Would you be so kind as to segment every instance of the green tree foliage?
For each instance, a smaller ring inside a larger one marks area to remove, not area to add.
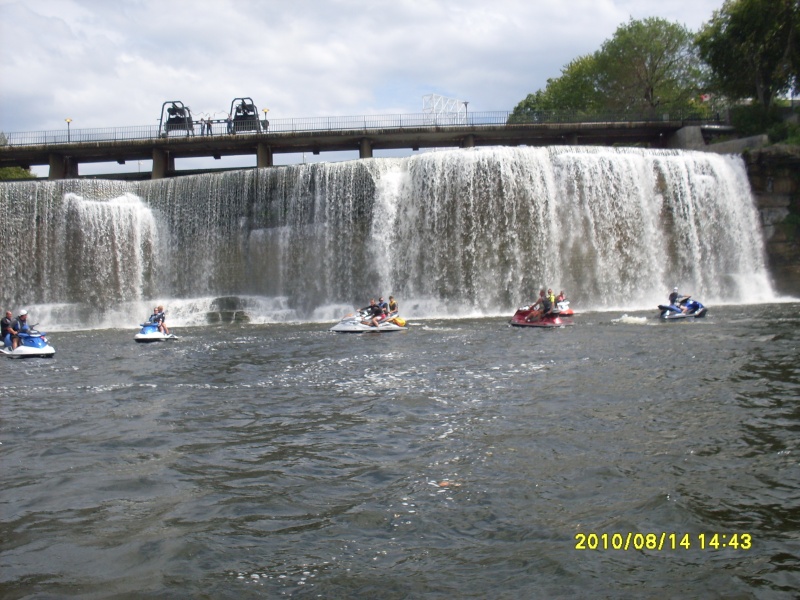
[[[596,112],[602,108],[602,99],[597,89],[596,82],[596,69],[594,56],[588,55],[573,60],[563,68],[561,76],[555,79],[548,79],[546,88],[529,95],[515,107],[508,122],[530,122],[539,120],[541,114],[548,111],[569,110],[577,113],[586,112]]]
[[[683,26],[660,18],[648,18],[640,21],[631,19],[628,23],[619,27],[612,38],[604,43],[595,56],[597,68],[597,86],[609,110],[651,113],[687,108],[700,94],[702,78],[702,67],[694,46],[694,35]]]
[[[25,169],[21,167],[6,167],[4,168],[0,168],[0,180],[32,179],[37,178],[29,169]]]
[[[658,18],[649,18],[642,20],[631,20],[618,28],[613,37],[605,42],[596,53],[577,58],[564,67],[559,78],[548,80],[546,88],[528,96],[514,108],[510,122],[521,122],[535,120],[535,116],[543,111],[570,110],[578,113],[627,112],[642,113],[663,112],[690,107],[699,96],[703,79],[702,63],[695,52],[693,34],[683,26]]]
[[[763,109],[769,108],[778,96],[793,88],[797,91],[800,80],[800,2],[796,0],[726,0],[721,10],[715,11],[711,20],[699,33],[696,40],[700,55],[712,70],[711,85],[718,92],[732,99],[755,99]]]

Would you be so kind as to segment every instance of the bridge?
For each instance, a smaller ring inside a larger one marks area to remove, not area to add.
[[[731,130],[717,118],[702,117],[694,113],[635,115],[586,115],[568,111],[542,111],[517,122],[508,111],[463,113],[431,113],[334,117],[295,118],[231,123],[225,121],[191,122],[184,127],[173,127],[168,130],[159,125],[92,129],[71,129],[48,131],[0,134],[0,167],[49,165],[49,179],[78,178],[79,164],[86,163],[152,160],[151,178],[156,179],[184,174],[175,170],[175,158],[256,155],[257,168],[272,167],[274,154],[307,152],[358,151],[360,158],[371,158],[374,150],[491,146],[600,145],[642,145],[650,147],[680,147],[676,133],[686,126],[699,126],[707,133]]]

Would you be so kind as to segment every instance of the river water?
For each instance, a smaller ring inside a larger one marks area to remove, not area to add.
[[[181,339],[170,344],[137,345],[130,330],[73,331],[51,334],[56,358],[2,362],[6,384],[0,393],[0,458],[2,462],[0,590],[1,598],[639,598],[644,597],[791,598],[800,586],[799,368],[800,304],[711,307],[707,320],[661,324],[653,313],[594,312],[576,316],[574,327],[542,331],[508,327],[506,318],[415,321],[407,332],[384,335],[334,335],[321,323],[177,328]]]

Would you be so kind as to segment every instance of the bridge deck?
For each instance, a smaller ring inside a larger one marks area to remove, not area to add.
[[[361,158],[372,156],[372,150],[388,149],[448,147],[585,144],[605,145],[638,143],[663,148],[675,132],[688,124],[697,125],[719,124],[717,120],[686,119],[682,115],[641,118],[598,117],[541,115],[539,120],[523,123],[509,123],[509,112],[497,113],[479,113],[434,119],[431,114],[274,120],[260,123],[262,131],[239,131],[228,134],[227,123],[215,121],[210,135],[204,133],[198,120],[190,130],[175,130],[165,133],[157,127],[144,127],[7,134],[7,143],[0,146],[0,167],[13,166],[51,165],[51,178],[77,175],[78,163],[144,160],[154,159],[154,178],[172,174],[175,158],[210,157],[257,154],[259,166],[271,166],[273,154],[359,150]],[[59,164],[67,163],[59,175]]]

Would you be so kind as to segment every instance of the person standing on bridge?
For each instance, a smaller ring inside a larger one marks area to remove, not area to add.
[[[226,120],[227,124],[227,130],[228,134],[233,134],[234,132],[232,117],[229,113]]]
[[[213,135],[212,128],[212,121],[210,117],[206,120],[206,125],[207,133],[209,136]]]

